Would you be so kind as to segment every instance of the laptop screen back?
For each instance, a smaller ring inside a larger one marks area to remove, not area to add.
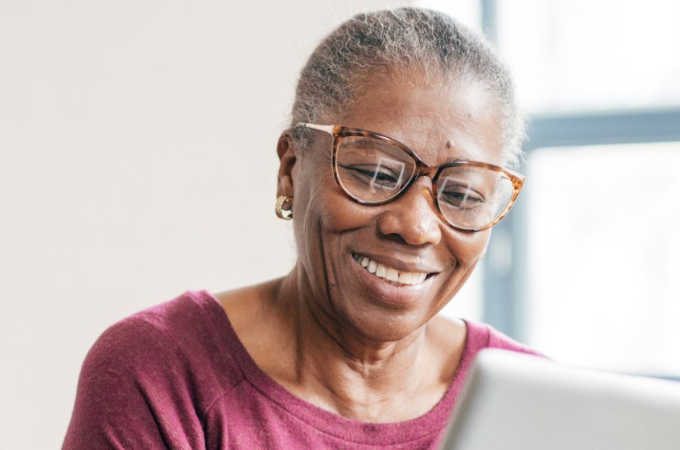
[[[604,449],[631,450],[635,449],[680,450],[680,384],[672,382],[565,367],[541,358],[500,350],[489,349],[480,353],[468,377],[463,394],[453,414],[452,423],[442,443],[442,450],[513,450],[573,450]]]

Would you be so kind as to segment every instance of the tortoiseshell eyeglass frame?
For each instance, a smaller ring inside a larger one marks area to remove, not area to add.
[[[386,204],[396,200],[407,191],[410,186],[421,176],[427,176],[432,180],[433,188],[431,192],[437,213],[441,219],[454,229],[466,232],[476,232],[488,229],[499,223],[508,213],[514,204],[520,193],[524,184],[525,177],[519,173],[494,165],[482,162],[463,160],[457,160],[438,166],[430,166],[424,163],[420,157],[412,150],[401,142],[382,134],[366,130],[335,125],[322,125],[303,122],[298,122],[294,127],[302,127],[317,130],[330,134],[333,138],[332,161],[332,170],[336,182],[343,192],[351,199],[360,204],[370,206],[377,206]],[[380,202],[370,202],[359,199],[350,193],[344,186],[339,177],[337,162],[338,150],[342,139],[350,136],[358,136],[374,138],[398,147],[412,157],[416,164],[416,168],[410,178],[394,196]],[[452,223],[443,215],[436,197],[438,177],[443,170],[454,166],[466,166],[483,168],[497,173],[510,180],[513,186],[513,192],[507,206],[495,220],[488,224],[478,228],[466,228],[458,226]]]

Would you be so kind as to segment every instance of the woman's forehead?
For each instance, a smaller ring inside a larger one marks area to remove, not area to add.
[[[345,113],[333,119],[338,125],[366,129],[387,135],[410,147],[424,159],[427,164],[436,165],[455,159],[477,160],[498,164],[502,163],[503,114],[498,100],[491,91],[478,83],[467,81],[456,81],[445,83],[429,83],[389,78],[376,80],[364,86]]]

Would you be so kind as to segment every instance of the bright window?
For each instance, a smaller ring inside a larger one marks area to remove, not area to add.
[[[668,106],[680,104],[680,25],[680,2],[665,0],[550,0],[496,0],[498,21],[497,44],[517,79],[519,98],[530,112],[575,111]]]
[[[526,337],[528,342],[558,360],[578,365],[662,375],[680,374],[680,191],[680,143],[641,144],[541,149],[531,153],[527,166],[528,255],[529,295]]]

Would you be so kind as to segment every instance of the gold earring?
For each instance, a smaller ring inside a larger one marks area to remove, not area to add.
[[[292,209],[292,203],[293,197],[285,196],[278,196],[275,207],[275,212],[278,217],[284,220],[292,220],[293,216]],[[288,208],[284,208],[284,205],[288,206]]]

